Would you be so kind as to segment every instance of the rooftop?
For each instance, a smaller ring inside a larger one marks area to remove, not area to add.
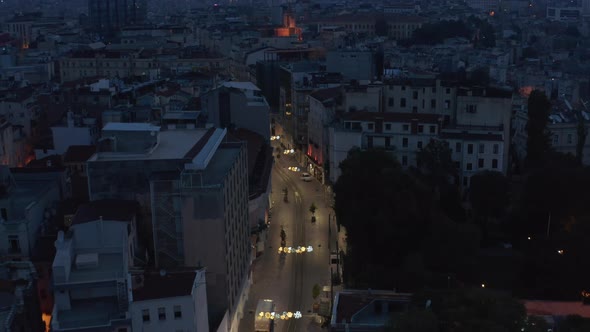
[[[158,144],[150,151],[145,153],[107,152],[100,152],[93,155],[88,161],[135,160],[175,160],[188,158],[192,155],[194,148],[201,144],[202,140],[208,141],[208,131],[204,129],[196,129],[184,130],[178,129],[159,132]],[[198,149],[194,155],[198,154]],[[120,131],[126,131],[122,129]]]
[[[190,296],[192,292],[196,276],[196,269],[191,270],[181,271],[166,271],[162,273],[158,272],[147,273],[143,275],[143,282],[138,282],[139,287],[133,290],[133,301],[141,301],[164,298],[186,296]],[[135,280],[141,279],[141,275],[134,276]]]
[[[410,302],[412,294],[402,293],[398,293],[390,291],[355,290],[346,290],[337,293],[333,309],[331,325],[343,323],[341,322],[353,323],[353,318],[375,301],[397,302],[399,303],[406,304]],[[386,313],[388,321],[391,313]]]
[[[72,300],[71,309],[69,310],[58,311],[56,317],[52,317],[59,323],[59,328],[64,329],[73,329],[83,327],[110,325],[113,320],[125,320],[125,314],[119,312],[117,298],[115,297],[104,297],[102,298],[95,298],[87,300]]]
[[[109,122],[103,127],[102,131],[140,131],[159,132],[161,127],[146,123],[129,123],[113,122]]]
[[[260,91],[260,89],[255,85],[251,82],[235,82],[231,81],[233,82],[227,82],[223,83],[224,87],[240,89],[241,90],[247,90]]]
[[[64,163],[77,163],[86,162],[96,151],[96,147],[93,145],[73,145],[69,147],[64,156]]]
[[[79,207],[72,221],[72,225],[74,225],[98,220],[102,218],[104,220],[130,222],[136,215],[138,207],[138,203],[134,201],[111,199],[103,199],[89,202]]]
[[[69,277],[70,278],[63,283],[70,284],[106,281],[111,281],[124,278],[126,277],[126,270],[124,267],[125,261],[121,253],[98,253],[98,266],[94,268],[77,268],[73,260],[71,264],[72,264]],[[60,282],[56,279],[53,283],[57,284]]]

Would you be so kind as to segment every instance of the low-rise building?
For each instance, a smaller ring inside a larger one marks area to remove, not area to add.
[[[45,331],[45,324],[42,319],[37,288],[37,274],[34,265],[27,261],[11,261],[0,264],[0,319],[3,331]]]
[[[161,331],[190,332],[209,332],[207,303],[205,268],[190,269],[186,268],[181,270],[162,270],[158,272],[146,272],[142,274],[132,275],[133,288],[132,293],[132,301],[130,309],[132,322],[132,332],[157,332]]]
[[[396,293],[395,291],[373,290],[346,290],[340,291],[335,294],[330,324],[330,331],[334,332],[355,331],[380,331],[390,323],[393,315],[397,313],[401,313],[406,311],[411,300],[412,294],[402,293]]]

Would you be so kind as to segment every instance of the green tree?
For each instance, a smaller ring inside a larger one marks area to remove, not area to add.
[[[439,332],[439,323],[435,314],[431,310],[412,308],[411,310],[394,315],[389,325],[386,329],[386,332]]]
[[[321,292],[321,288],[319,284],[314,284],[314,285],[312,289],[312,297],[315,301],[318,298]]]
[[[472,206],[477,215],[485,218],[492,217],[498,218],[502,216],[509,202],[509,181],[502,173],[495,171],[484,171],[476,174],[471,178],[471,183],[469,193],[469,199]]]
[[[395,288],[394,281],[390,277],[400,265],[407,254],[418,249],[424,233],[432,217],[433,210],[431,192],[414,177],[404,171],[391,154],[383,150],[373,150],[361,151],[354,148],[340,165],[341,175],[334,186],[335,200],[335,211],[337,219],[347,230],[347,253],[344,266],[344,278],[350,287]]]
[[[581,113],[579,111],[578,116],[577,132],[576,153],[576,158],[577,162],[581,165],[583,161],[583,153],[584,147],[588,133],[588,131],[585,125],[584,118]]]
[[[535,89],[530,95],[528,101],[528,123],[527,132],[528,136],[527,141],[527,149],[526,164],[528,168],[534,168],[542,166],[546,161],[551,148],[550,141],[551,134],[547,126],[551,108],[551,104],[544,92]]]
[[[526,318],[526,312],[522,303],[505,294],[484,288],[462,288],[457,290],[445,291],[431,291],[415,295],[414,302],[418,305],[424,305],[427,300],[431,300],[431,308],[437,317],[441,331],[468,332],[476,331],[481,332],[494,332],[498,331],[513,332],[520,332]]]
[[[449,178],[456,174],[456,168],[451,157],[452,153],[448,142],[443,140],[431,139],[427,145],[418,151],[417,156],[417,160],[418,168],[425,174],[428,179],[428,181],[434,189],[449,183]]]

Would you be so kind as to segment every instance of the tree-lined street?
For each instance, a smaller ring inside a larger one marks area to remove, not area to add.
[[[302,319],[275,320],[274,331],[280,332],[309,331],[320,330],[320,326],[313,311],[313,302],[312,291],[315,285],[329,285],[330,275],[328,232],[329,209],[326,199],[324,187],[316,180],[305,182],[300,179],[300,172],[291,171],[288,167],[299,166],[291,156],[283,156],[276,159],[272,174],[272,197],[273,203],[271,224],[268,230],[268,238],[264,252],[253,264],[253,282],[245,309],[245,314],[240,324],[240,331],[252,331],[254,326],[254,318],[257,302],[261,299],[272,299],[275,303],[277,312],[290,311],[300,311],[303,315]],[[279,254],[278,250],[281,245],[281,229],[284,230],[286,247],[311,246],[314,251],[301,253]],[[316,221],[312,222],[312,213],[310,208],[312,204],[316,207],[315,212]],[[284,200],[284,188],[287,192],[287,201]],[[333,238],[336,239],[336,232],[332,232]]]

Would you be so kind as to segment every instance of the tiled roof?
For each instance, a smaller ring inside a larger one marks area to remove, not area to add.
[[[133,289],[133,301],[139,301],[184,296],[188,296],[191,294],[196,275],[195,269],[191,271],[167,271],[164,273],[155,272],[143,274],[143,278],[143,282],[138,282],[139,286],[137,289]],[[142,278],[142,275],[134,276],[136,282]]]
[[[72,221],[72,225],[84,223],[98,220],[102,217],[103,220],[118,221],[127,222],[131,221],[136,214],[138,209],[138,202],[127,200],[107,199],[90,202],[79,207]]]
[[[96,147],[92,145],[73,145],[69,147],[64,156],[64,163],[73,163],[86,162],[96,151]]]

